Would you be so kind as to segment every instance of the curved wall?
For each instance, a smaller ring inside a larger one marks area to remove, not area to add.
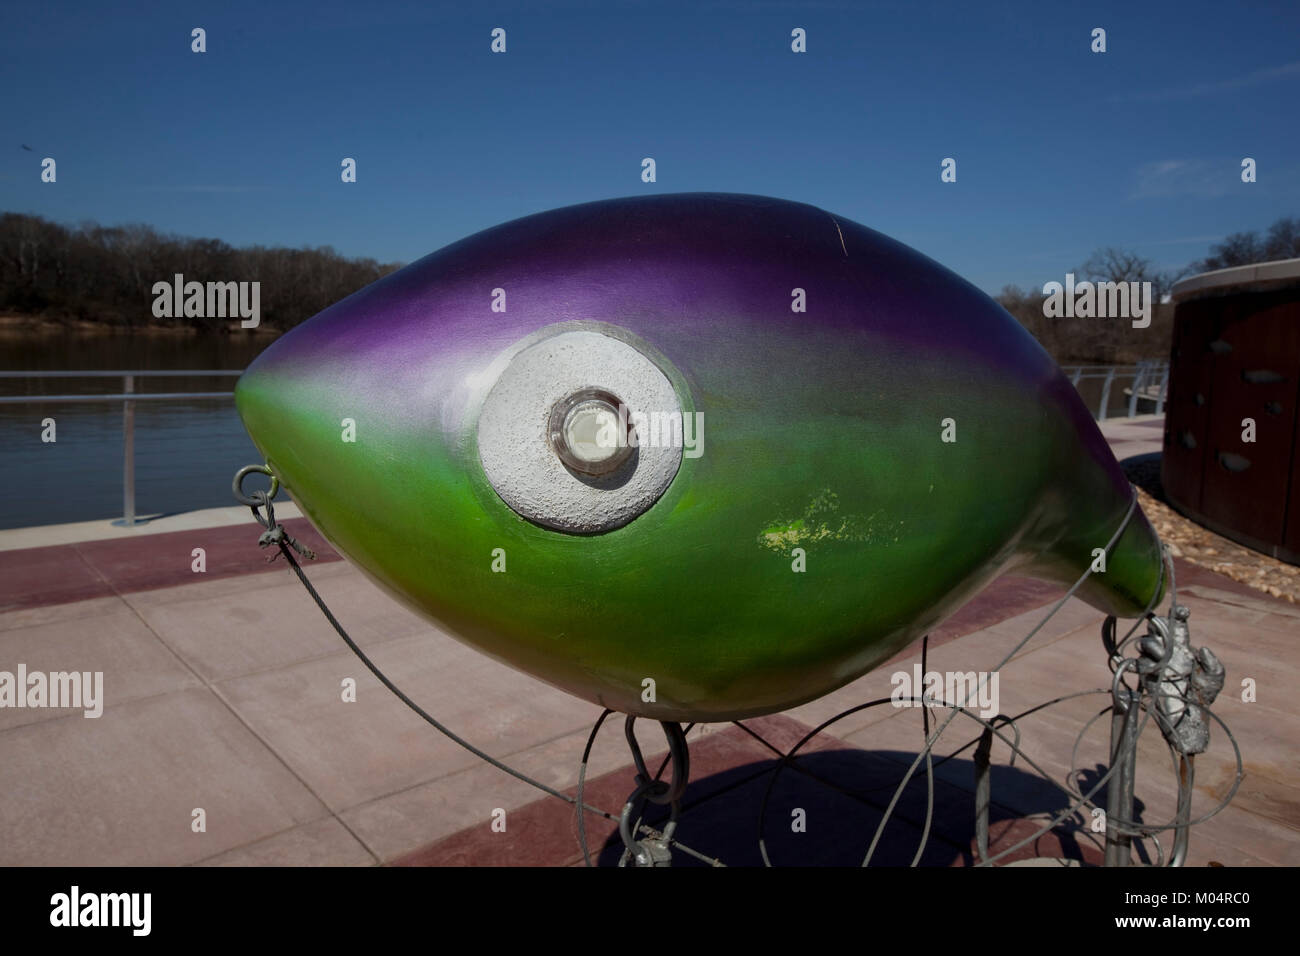
[[[1206,526],[1241,543],[1294,564],[1300,563],[1300,376],[1300,258],[1200,274],[1174,285],[1175,321],[1162,462],[1162,483],[1173,506]],[[1254,421],[1254,442],[1248,439],[1246,419]]]

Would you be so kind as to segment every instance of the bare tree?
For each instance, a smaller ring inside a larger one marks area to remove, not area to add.
[[[1265,238],[1261,239],[1258,233],[1253,231],[1233,233],[1211,248],[1211,254],[1193,265],[1194,271],[1208,271],[1258,263],[1300,257],[1300,220],[1293,217],[1284,217],[1277,220],[1271,225]]]
[[[1300,219],[1288,217],[1275,221],[1270,228],[1264,246],[1265,261],[1273,261],[1300,257]]]
[[[1255,263],[1264,260],[1264,251],[1257,232],[1239,232],[1227,236],[1224,240],[1212,247],[1212,253],[1194,266],[1198,271],[1210,271]]]
[[[1077,267],[1076,273],[1091,281],[1122,282],[1150,282],[1155,302],[1163,300],[1177,280],[1190,273],[1188,267],[1175,271],[1157,271],[1151,261],[1134,252],[1108,247],[1095,251],[1083,265]]]

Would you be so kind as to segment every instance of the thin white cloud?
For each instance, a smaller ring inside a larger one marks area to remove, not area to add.
[[[1218,235],[1212,235],[1181,237],[1172,239],[1141,241],[1134,243],[1134,245],[1149,246],[1157,246],[1191,244],[1216,242],[1224,238],[1222,234]]]
[[[1240,90],[1294,77],[1300,78],[1300,60],[1276,67],[1264,68],[1242,76],[1223,80],[1197,83],[1193,85],[1154,91],[1136,92],[1115,97],[1119,99],[1155,102],[1192,98]]]
[[[1239,164],[1227,161],[1214,162],[1200,159],[1170,159],[1143,164],[1137,171],[1130,199],[1165,198],[1183,196],[1210,198],[1225,195],[1241,186]]]
[[[240,185],[160,185],[154,186],[138,187],[144,191],[190,192],[207,193],[238,193],[258,190],[263,187]]]

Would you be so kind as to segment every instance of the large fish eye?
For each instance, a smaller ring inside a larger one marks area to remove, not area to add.
[[[682,406],[674,387],[658,364],[628,340],[600,331],[569,326],[513,346],[514,354],[486,395],[477,423],[478,454],[487,479],[500,498],[521,517],[547,528],[577,534],[601,533],[623,526],[647,510],[667,489],[681,464]],[[650,423],[643,435],[636,425],[638,421]]]

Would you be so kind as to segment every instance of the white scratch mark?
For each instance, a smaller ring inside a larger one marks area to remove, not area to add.
[[[848,256],[844,241],[843,236],[837,221],[832,216],[832,220],[836,227],[844,254],[847,259]]]

